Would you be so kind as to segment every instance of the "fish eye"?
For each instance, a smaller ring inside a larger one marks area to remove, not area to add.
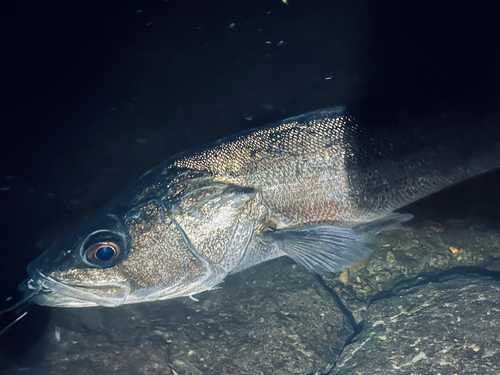
[[[87,249],[86,253],[86,257],[87,261],[93,264],[102,266],[103,265],[107,265],[112,262],[117,258],[118,258],[122,250],[119,244],[112,242],[100,242],[93,245]]]
[[[87,264],[101,268],[113,267],[121,261],[126,254],[126,249],[124,239],[120,236],[112,232],[96,232],[88,237],[84,242],[82,248],[82,258]]]
[[[92,263],[101,262],[107,262],[111,261],[117,257],[120,253],[120,248],[117,244],[110,242],[99,242],[87,250],[87,260]]]
[[[97,258],[102,261],[107,261],[112,259],[117,253],[116,249],[114,247],[106,245],[104,245],[100,247],[99,248],[95,253],[96,258]]]

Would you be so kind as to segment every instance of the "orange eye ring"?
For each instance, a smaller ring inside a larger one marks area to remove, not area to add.
[[[122,251],[121,247],[115,242],[103,241],[105,242],[99,242],[93,245],[87,250],[86,255],[87,260],[91,263],[98,265],[107,264],[113,261],[118,258]]]

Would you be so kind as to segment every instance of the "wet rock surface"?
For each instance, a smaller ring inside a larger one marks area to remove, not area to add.
[[[83,374],[114,374],[121,375],[144,374],[259,374],[410,374],[451,373],[497,374],[500,370],[500,281],[500,237],[495,223],[484,224],[449,221],[444,223],[420,222],[396,230],[381,232],[376,238],[374,253],[365,261],[338,274],[315,276],[287,258],[277,259],[228,277],[220,289],[200,294],[198,302],[187,298],[110,308],[64,309],[41,309],[52,313],[50,325],[44,337],[33,350],[43,354],[43,371],[48,375]],[[39,374],[42,370],[38,368],[11,368],[6,374]]]
[[[365,318],[366,309],[370,300],[379,293],[392,290],[398,283],[415,277],[419,275],[435,275],[445,271],[459,267],[482,267],[494,270],[499,267],[496,260],[500,258],[500,235],[498,223],[484,223],[456,221],[450,220],[444,223],[432,222],[410,222],[408,226],[393,230],[381,232],[375,239],[375,250],[370,257],[351,268],[337,274],[327,274],[323,276],[325,282],[338,296],[347,309],[351,312],[356,323],[362,323]]]
[[[394,296],[376,301],[368,307],[366,323],[362,333],[346,348],[331,375],[358,374],[499,374],[500,368],[500,280],[484,277],[476,277],[454,276],[444,280],[403,289]]]
[[[46,375],[75,374],[99,374],[110,373],[122,375],[135,374],[290,374],[324,373],[332,368],[348,338],[353,332],[351,325],[329,293],[316,281],[315,276],[297,266],[287,259],[279,259],[229,277],[221,289],[201,294],[199,302],[184,298],[171,301],[148,303],[117,308],[55,309],[53,318],[54,326],[49,330],[51,337],[45,364]]]

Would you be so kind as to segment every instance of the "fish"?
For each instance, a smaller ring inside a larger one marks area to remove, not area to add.
[[[394,228],[412,219],[412,214],[397,212],[400,208],[445,188],[500,166],[498,150],[460,155],[460,150],[447,144],[412,144],[395,132],[383,132],[365,125],[367,116],[356,117],[342,105],[305,113],[267,126],[246,131],[173,157],[144,174],[140,179],[79,227],[53,244],[26,268],[29,276],[18,288],[24,295],[18,305],[29,302],[45,306],[64,307],[114,306],[192,296],[217,288],[227,276],[274,258],[287,256],[314,273],[338,272],[370,256],[374,236],[381,231]]]

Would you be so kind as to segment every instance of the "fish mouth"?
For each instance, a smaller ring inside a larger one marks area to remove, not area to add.
[[[130,293],[130,286],[128,282],[96,283],[90,285],[61,283],[53,278],[44,274],[35,267],[30,267],[29,272],[31,277],[21,284],[18,288],[24,292],[24,299],[28,299],[37,304],[45,306],[58,307],[83,307],[100,306],[115,307],[125,303]]]

